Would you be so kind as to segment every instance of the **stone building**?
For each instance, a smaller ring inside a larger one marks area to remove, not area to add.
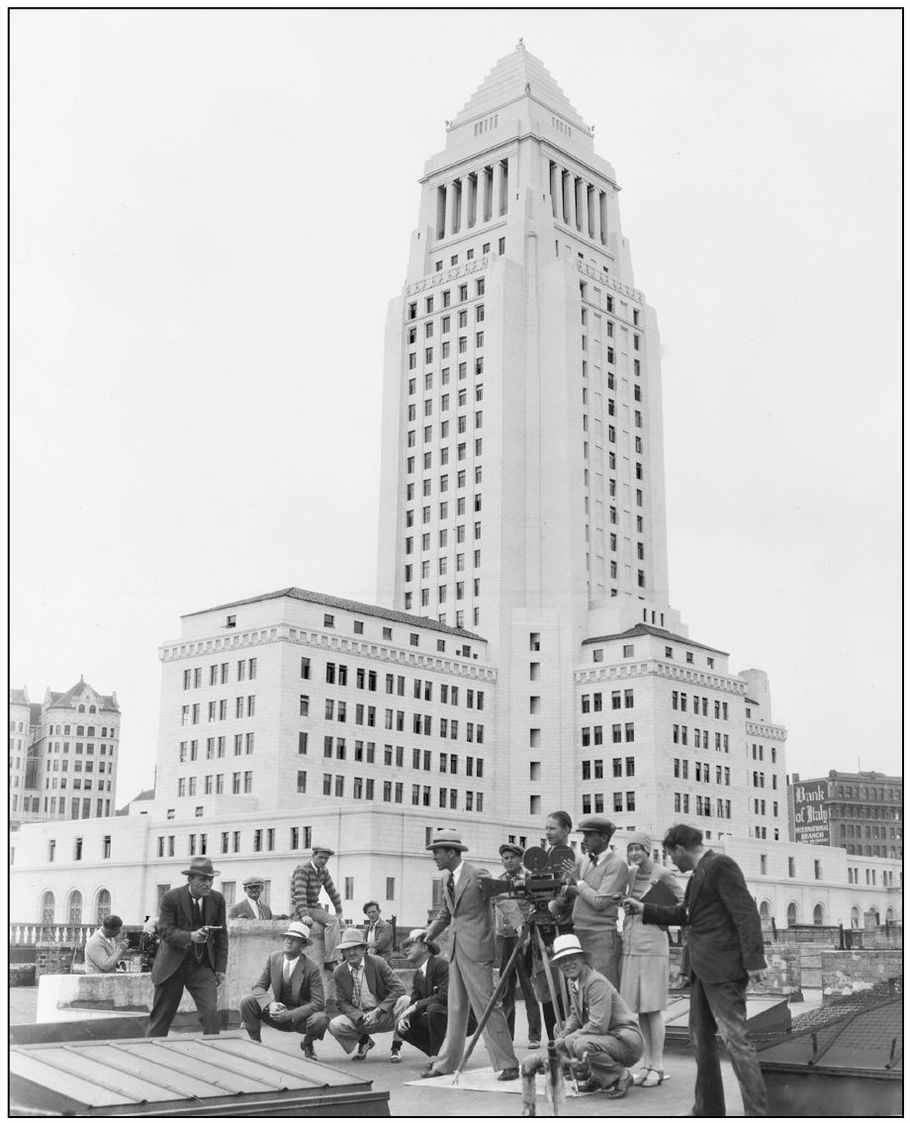
[[[788,789],[789,826],[795,839],[845,848],[850,855],[902,859],[903,803],[903,778],[872,771],[850,772],[831,770],[826,777],[802,780],[797,772],[792,775]]]

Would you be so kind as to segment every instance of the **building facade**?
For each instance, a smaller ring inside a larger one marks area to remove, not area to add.
[[[848,854],[858,856],[877,856],[902,860],[903,804],[903,778],[872,771],[853,773],[831,770],[826,777],[802,780],[797,772],[792,775],[788,788],[788,805],[791,833],[796,840],[845,848]]]
[[[521,46],[499,63],[447,129],[445,149],[427,162],[403,290],[389,305],[385,347],[377,606],[291,587],[184,616],[179,637],[161,647],[162,689],[155,796],[132,804],[128,817],[90,827],[75,823],[25,828],[13,869],[15,912],[64,916],[110,892],[121,915],[145,915],[193,855],[211,855],[228,896],[253,869],[268,880],[273,905],[286,910],[290,875],[312,841],[335,848],[337,880],[356,920],[362,900],[377,896],[386,911],[419,924],[435,901],[435,879],[424,848],[435,827],[458,825],[475,856],[496,868],[501,841],[539,842],[548,812],[606,813],[618,824],[617,849],[631,829],[648,830],[657,840],[675,820],[694,822],[712,844],[746,856],[767,918],[850,923],[852,915],[893,909],[895,863],[871,857],[854,882],[844,851],[794,845],[788,836],[784,727],[773,721],[767,676],[757,669],[734,671],[724,650],[693,639],[668,598],[660,353],[656,315],[636,286],[620,221],[616,172],[594,149],[594,136],[542,64]]]
[[[115,693],[103,696],[81,678],[79,682],[64,693],[47,690],[42,704],[29,703],[27,689],[11,689],[9,697],[9,725],[10,775],[9,814],[12,825],[48,819],[80,819],[108,816],[114,812],[117,767],[120,739],[120,712]]]

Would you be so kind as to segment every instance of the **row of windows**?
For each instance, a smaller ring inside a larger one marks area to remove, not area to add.
[[[444,466],[449,463],[452,450],[450,446],[445,446],[439,450],[439,466]],[[455,447],[456,459],[460,462],[467,458],[468,442],[461,442]],[[423,470],[431,470],[433,466],[433,451],[425,451],[422,455],[422,464]],[[409,455],[406,460],[407,475],[413,475],[416,467],[416,459],[414,455]],[[478,457],[483,454],[483,437],[477,437],[474,441],[474,455]]]
[[[900,840],[902,836],[902,829],[875,825],[865,825],[865,839],[890,839]],[[863,826],[858,824],[842,824],[839,827],[840,836],[859,839],[863,838]]]
[[[467,513],[467,505],[468,499],[465,495],[457,499],[453,513],[454,517],[463,516]],[[450,517],[449,502],[445,500],[438,503],[438,517],[441,521]],[[428,524],[433,520],[432,505],[424,505],[421,510],[421,524]],[[475,514],[482,511],[482,493],[475,493],[471,499],[471,509]],[[405,525],[409,528],[415,526],[415,510],[408,508],[405,513]]]
[[[827,807],[832,817],[862,819],[874,819],[890,821],[901,821],[901,810],[879,806],[827,803]]]
[[[693,747],[706,749],[710,748],[711,742],[709,731],[693,727]],[[689,745],[689,726],[673,724],[672,729],[672,740],[674,744]],[[729,753],[729,734],[714,733],[714,750]]]
[[[196,796],[202,794],[223,794],[225,790],[225,774],[203,776],[203,790],[198,789],[198,777],[180,777],[177,782],[177,797]],[[248,771],[231,773],[231,794],[250,794],[253,790],[253,771]]]
[[[594,779],[598,780],[604,778],[605,761],[601,758],[597,759],[582,761],[581,770],[582,781]],[[616,778],[624,776],[630,777],[635,775],[635,757],[617,757],[612,759],[612,776]],[[623,771],[623,763],[625,763],[625,771]]]
[[[95,744],[91,743],[75,742],[74,748],[76,754],[94,755],[95,749]],[[68,753],[70,748],[70,742],[56,742],[48,744],[48,754],[59,753]],[[109,755],[114,756],[114,746],[110,745],[110,754],[108,754],[108,746],[104,743],[99,744],[99,751],[98,755],[103,756]]]
[[[438,558],[437,567],[440,576],[447,574],[449,570],[449,557],[444,555]],[[430,578],[431,563],[427,558],[420,562],[420,578],[426,580]],[[466,553],[460,552],[455,554],[455,573],[464,572]],[[404,576],[405,582],[409,582],[413,579],[415,567],[412,562],[404,566]],[[447,547],[448,541],[448,530],[439,530],[439,544],[441,548]],[[477,548],[473,553],[473,562],[475,569],[479,569],[481,565],[481,551]],[[479,594],[479,578],[474,578],[474,589],[475,595]],[[440,589],[445,587],[440,585]]]
[[[456,485],[459,490],[467,485],[467,469],[459,469],[456,474]],[[441,474],[438,478],[438,491],[443,494],[449,490],[449,474]],[[429,497],[432,493],[432,478],[428,477],[422,480],[422,496]],[[415,493],[415,483],[411,482],[406,485],[406,500],[413,501]],[[480,484],[482,480],[482,466],[478,465],[474,468],[473,478],[475,484]]]
[[[764,761],[764,746],[753,743],[751,747],[752,753],[752,760]],[[776,763],[777,759],[777,750],[776,746],[769,746],[770,763]]]
[[[612,793],[612,808],[613,812],[636,811],[635,791],[618,792]],[[605,812],[605,798],[603,793],[595,793],[591,795],[582,795],[582,814],[599,813]]]
[[[766,801],[763,799],[756,799],[753,800],[754,808],[754,813],[763,815],[767,814],[766,805]],[[778,801],[772,801],[772,813],[773,817],[779,817],[779,806]]]
[[[323,743],[323,757],[341,760],[348,759],[348,742],[346,738],[326,736]],[[356,763],[376,764],[376,743],[356,740],[352,743],[352,758]],[[404,767],[405,747],[386,744],[382,748],[382,763],[386,766]],[[432,750],[411,748],[411,766],[415,769],[432,770]],[[439,757],[439,772],[458,773],[458,754],[440,752]],[[484,763],[483,758],[467,755],[465,759],[465,773],[469,776],[483,777]],[[306,755],[308,751],[308,733],[301,731],[298,736],[298,755]]]
[[[714,816],[721,819],[731,819],[731,800],[718,798],[713,801],[714,809],[712,813],[712,796],[695,795],[692,803],[694,814],[698,816],[710,817]],[[674,813],[690,814],[690,797],[688,793],[674,793]]]
[[[604,727],[599,725],[591,727],[581,727],[581,743],[584,748],[592,744],[599,745],[604,744]],[[612,743],[631,742],[635,741],[634,728],[634,723],[614,724],[612,728]]]
[[[887,870],[877,871],[874,869],[865,868],[865,885],[877,886],[878,882],[877,874],[881,872],[881,886],[888,888],[895,886],[894,874],[894,870]],[[848,883],[853,884],[860,884],[860,871],[858,867],[848,867]],[[902,886],[903,880],[902,872],[898,871],[899,885]]]
[[[257,658],[239,659],[236,665],[236,681],[254,680],[257,675]],[[208,686],[227,684],[229,680],[229,662],[210,665],[208,669]],[[204,667],[184,668],[183,675],[183,689],[187,690],[203,687]]]
[[[693,777],[696,782],[711,783],[711,767],[709,763],[695,761],[693,771]],[[673,765],[673,774],[675,778],[689,779],[689,760],[682,758],[674,758]],[[715,765],[715,784],[730,786],[731,780],[731,771],[729,767]]]
[[[707,697],[696,695],[692,695],[692,712],[697,715],[709,716],[709,701]],[[671,705],[674,710],[687,711],[689,698],[687,693],[673,690],[671,696]],[[728,720],[728,703],[724,701],[714,700],[714,719]]]
[[[902,789],[898,788],[871,787],[864,785],[837,784],[836,794],[841,797],[860,799],[900,801],[902,797]]]
[[[437,322],[433,320],[423,320],[423,339],[428,340],[435,337]],[[443,314],[438,322],[440,335],[448,334],[452,327],[452,314]],[[458,328],[465,328],[468,324],[469,309],[465,308],[457,311],[455,322]],[[474,305],[474,322],[479,323],[485,321],[485,304],[479,303]],[[411,325],[406,330],[406,340],[409,345],[417,344],[418,330],[416,325]]]
[[[112,780],[106,780],[75,777],[69,787],[74,790],[93,790],[101,792],[112,791]],[[45,780],[45,791],[67,789],[68,782],[66,777],[54,777]]]
[[[224,736],[206,738],[204,759],[220,759],[226,757],[228,739]],[[234,734],[233,739],[233,756],[239,756],[245,754],[253,754],[256,735],[252,732]],[[179,742],[179,763],[193,762],[200,758],[200,743],[197,739]]]
[[[468,299],[468,283],[463,283],[456,286],[457,300],[460,304]],[[432,295],[424,298],[424,314],[428,315],[434,312],[436,298]],[[452,301],[452,290],[444,290],[441,294],[441,308],[450,308]],[[416,319],[418,314],[418,302],[414,301],[408,304],[407,319],[412,320]],[[482,296],[485,292],[485,278],[481,277],[475,280],[475,296]],[[489,253],[490,247],[488,242],[482,248],[483,255]],[[437,262],[436,271],[441,271],[443,262]],[[503,243],[500,252],[505,251]],[[457,258],[452,264],[457,264]],[[504,238],[500,242],[504,243]]]
[[[67,736],[71,735],[72,726],[68,724],[64,725],[57,724],[55,725],[48,725],[46,729],[46,736],[58,736],[62,735]],[[76,725],[75,730],[75,736],[92,738],[96,736],[96,726],[91,726]],[[116,738],[117,735],[115,727],[101,727],[100,731],[97,735],[102,738]]]
[[[753,787],[764,788],[765,784],[766,776],[764,772],[752,771],[751,775]],[[777,790],[777,774],[771,774],[771,786],[772,790]]]
[[[351,784],[351,794],[354,799],[373,800],[376,796],[376,781],[370,778],[354,777]],[[404,800],[404,782],[387,780],[382,782],[381,802],[402,804]],[[323,774],[323,796],[345,797],[346,779],[344,775]],[[433,788],[414,784],[411,787],[411,806],[433,806]],[[459,790],[451,788],[437,788],[437,807],[456,810],[459,806]],[[465,791],[463,795],[463,810],[483,812],[483,792]],[[298,792],[306,793],[306,772],[298,772]]]
[[[753,837],[757,839],[768,839],[768,828],[763,826],[748,827],[748,837]],[[778,841],[780,837],[780,832],[778,828],[773,828],[773,840]]]
[[[47,772],[68,772],[70,760],[65,758],[61,760],[54,759],[47,761]],[[78,773],[84,771],[89,773],[94,771],[94,761],[90,760],[83,761],[76,758],[73,762],[73,771]],[[114,772],[114,761],[99,760],[98,765],[98,773]]]
[[[631,709],[634,705],[634,689],[629,689],[612,691],[610,695],[610,708],[617,710],[623,707]],[[604,696],[602,692],[596,692],[590,695],[586,694],[581,696],[581,713],[600,712],[604,709]]]

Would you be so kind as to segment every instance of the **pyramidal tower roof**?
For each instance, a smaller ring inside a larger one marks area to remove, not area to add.
[[[587,126],[541,60],[527,51],[521,38],[515,50],[497,62],[489,74],[456,117],[449,124],[450,128],[457,127],[476,117],[481,116],[521,97],[530,96],[555,111],[568,122],[587,131]]]

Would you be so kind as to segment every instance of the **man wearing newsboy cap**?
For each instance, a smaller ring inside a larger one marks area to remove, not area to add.
[[[151,972],[154,994],[147,1032],[147,1037],[166,1037],[185,988],[192,994],[205,1034],[219,1034],[219,1016],[217,1006],[217,991],[225,976],[228,954],[225,901],[222,894],[212,889],[213,879],[219,875],[208,857],[198,856],[191,859],[189,868],[181,872],[188,878],[186,885],[169,891],[162,898],[157,926],[161,942]]]
[[[301,1045],[305,1058],[317,1060],[313,1043],[324,1035],[324,1021],[318,1017],[325,1008],[324,990],[321,973],[316,965],[303,954],[306,947],[312,944],[309,925],[293,920],[283,934],[284,950],[271,953],[251,993],[242,999],[240,1005],[241,1022],[254,1041],[261,1041],[261,1023],[283,1032],[296,1032],[304,1035]],[[273,1001],[264,1006],[261,1001],[271,989]]]
[[[481,879],[490,876],[488,871],[463,861],[462,854],[468,849],[455,829],[439,829],[428,846],[443,878],[442,904],[436,917],[426,930],[424,938],[432,941],[446,926],[450,928],[449,978],[448,987],[448,1025],[445,1039],[433,1067],[421,1076],[436,1076],[459,1070],[465,1047],[469,1016],[471,1010],[479,1022],[494,993],[493,970],[495,955],[495,934],[492,904],[483,896]],[[499,1081],[518,1079],[520,1071],[501,1004],[498,1000],[491,1010],[484,1031],[484,1040]]]
[[[269,907],[259,901],[264,887],[264,880],[260,877],[254,875],[246,878],[242,883],[246,896],[243,901],[233,906],[228,915],[228,919],[269,920],[274,919]]]
[[[325,970],[333,970],[337,960],[337,948],[343,925],[343,907],[340,895],[328,871],[328,859],[336,853],[331,849],[323,846],[312,846],[310,860],[296,867],[292,876],[291,913],[293,918],[320,925],[323,931],[325,947]],[[319,904],[320,893],[324,889],[335,908],[335,915],[331,914]]]

